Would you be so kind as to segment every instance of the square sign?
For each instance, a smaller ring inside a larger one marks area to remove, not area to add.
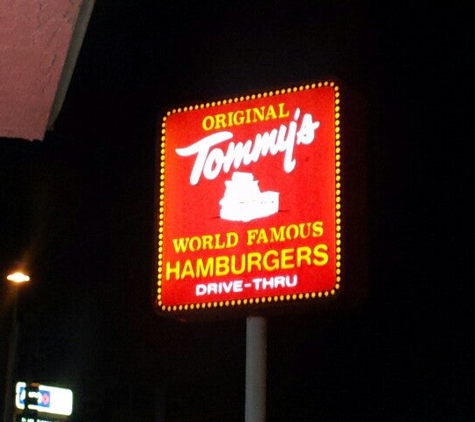
[[[333,296],[340,287],[341,266],[340,135],[340,88],[333,82],[323,82],[177,109],[168,112],[162,121],[158,202],[158,275],[155,306],[158,312],[188,314],[202,310],[217,312],[226,308],[259,307],[286,302],[292,305]]]

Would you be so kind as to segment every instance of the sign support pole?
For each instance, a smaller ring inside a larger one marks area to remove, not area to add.
[[[14,299],[12,321],[12,326],[10,334],[10,339],[8,353],[6,380],[5,390],[4,411],[4,422],[10,422],[13,420],[14,394],[15,385],[14,384],[16,375],[17,363],[17,352],[19,333],[19,326],[17,314],[18,312],[18,289],[14,288]]]
[[[266,377],[267,339],[267,322],[265,318],[260,316],[248,316],[246,320],[246,368],[245,411],[245,422],[265,422],[266,418]]]

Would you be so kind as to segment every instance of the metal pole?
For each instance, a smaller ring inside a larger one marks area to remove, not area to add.
[[[265,422],[266,418],[266,370],[267,344],[267,322],[264,317],[256,316],[248,316],[246,322],[246,380],[245,403],[245,422]]]
[[[14,292],[14,297],[12,321],[12,325],[9,344],[7,366],[5,390],[4,409],[4,415],[3,419],[5,422],[9,422],[13,421],[14,391],[14,380],[16,376],[16,362],[17,352],[18,334],[19,330],[17,318],[18,298],[18,289],[15,285]]]

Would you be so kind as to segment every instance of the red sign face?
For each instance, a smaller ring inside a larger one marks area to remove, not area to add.
[[[191,313],[197,310],[261,305],[280,302],[297,302],[333,296],[340,287],[340,177],[339,88],[331,81],[173,110],[163,118],[161,142],[161,167],[159,176],[158,273],[156,309],[163,312]]]

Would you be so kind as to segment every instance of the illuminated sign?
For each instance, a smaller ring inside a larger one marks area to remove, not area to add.
[[[168,112],[162,120],[158,201],[158,269],[156,310],[165,313],[192,313],[196,311],[310,301],[333,296],[340,288],[341,268],[340,91],[334,82],[324,82],[176,109]]]
[[[29,405],[29,409],[36,410],[40,413],[45,413],[53,415],[67,416],[71,415],[73,407],[73,392],[69,389],[48,386],[39,384],[38,387],[38,391],[33,392],[29,392],[30,395],[34,394],[37,404]],[[26,387],[27,387],[25,382],[17,382],[16,387],[16,391],[15,404],[17,409],[25,409]]]

